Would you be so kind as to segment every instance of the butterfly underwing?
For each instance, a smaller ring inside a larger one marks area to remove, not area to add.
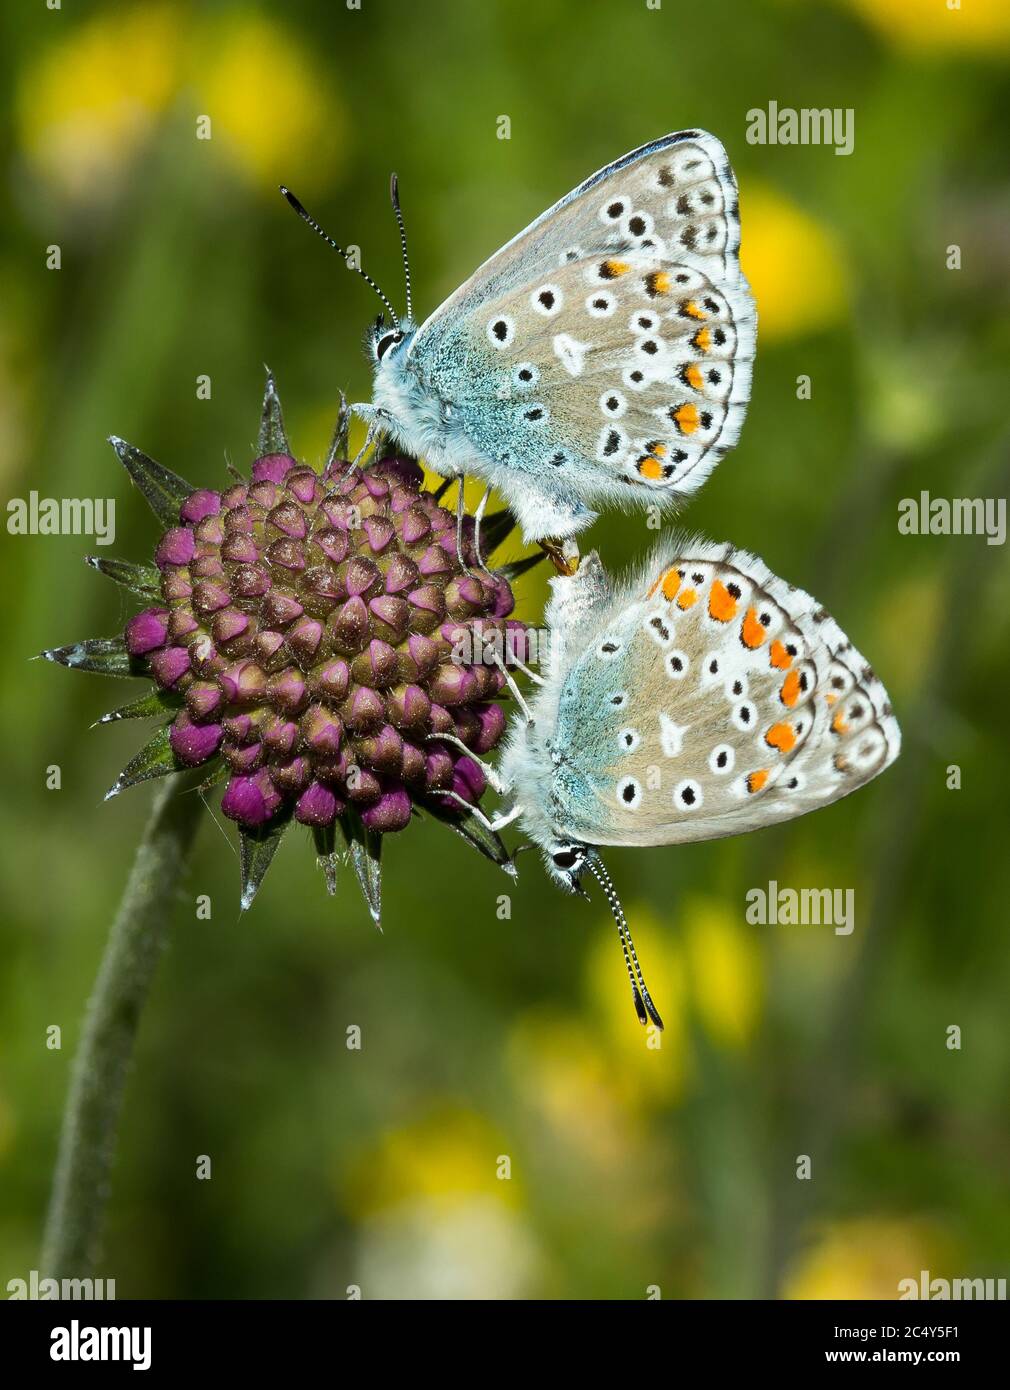
[[[900,734],[886,691],[868,663],[814,598],[778,578],[756,557],[729,544],[674,536],[629,580],[613,586],[594,551],[586,556],[574,577],[553,579],[547,619],[550,635],[549,658],[530,700],[513,719],[495,781],[505,801],[491,824],[496,830],[513,821],[541,851],[549,874],[564,888],[576,892],[586,871],[601,883],[619,927],[639,1018],[656,1020],[619,904],[597,851],[602,845],[657,846],[710,839],[756,830],[828,805],[873,779],[899,755]]]
[[[759,559],[728,544],[684,538],[668,542],[630,582],[612,589],[594,551],[572,579],[552,580],[550,663],[529,707],[530,721],[515,717],[500,768],[522,827],[550,858],[554,849],[588,845],[660,845],[708,839],[752,830],[826,806],[882,772],[899,753],[900,733],[885,690],[870,666],[814,598],[776,578]]]
[[[373,401],[353,407],[369,426],[444,475],[477,477],[503,494],[528,540],[576,535],[607,505],[672,507],[697,488],[738,438],[749,398],[757,315],[739,264],[740,223],[736,181],[721,143],[705,131],[687,130],[665,136],[623,156],[587,179],[493,255],[418,328],[411,318],[377,321],[370,340],[374,366]]]

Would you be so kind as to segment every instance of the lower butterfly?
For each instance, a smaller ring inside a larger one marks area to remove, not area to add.
[[[375,437],[380,433],[445,476],[478,478],[503,495],[529,540],[571,537],[591,523],[602,506],[672,506],[697,489],[739,436],[749,396],[756,331],[754,304],[739,263],[740,225],[736,181],[722,144],[707,132],[685,129],[625,154],[584,181],[494,254],[418,327],[412,316],[409,269],[406,315],[401,319],[380,290],[388,316],[378,318],[370,339],[374,366],[373,401],[353,406]],[[288,190],[282,190],[300,215],[345,256]],[[406,242],[394,178],[393,193],[406,263]]]
[[[632,581],[612,587],[595,552],[585,557],[575,577],[554,579],[547,617],[552,639],[548,664],[528,705],[512,683],[520,704],[498,772],[488,777],[505,802],[490,826],[495,831],[514,821],[541,850],[549,873],[563,888],[577,892],[585,872],[600,881],[618,924],[639,1018],[663,1026],[644,982],[619,902],[597,851],[601,845],[650,846],[705,840],[759,829],[826,806],[872,779],[894,761],[900,749],[900,732],[884,687],[865,660],[814,598],[776,578],[759,559],[728,544],[676,538],[661,549]]]

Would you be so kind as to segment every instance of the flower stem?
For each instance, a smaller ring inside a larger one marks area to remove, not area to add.
[[[170,925],[178,888],[203,810],[203,802],[194,787],[200,779],[191,774],[184,780],[172,776],[159,787],[105,950],[86,1013],[64,1113],[55,1172],[43,1239],[41,1270],[46,1277],[79,1278],[93,1275],[98,1257],[122,1098],[142,1011]]]

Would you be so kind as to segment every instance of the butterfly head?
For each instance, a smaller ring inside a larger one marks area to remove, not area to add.
[[[565,840],[556,840],[545,849],[545,861],[549,874],[559,885],[568,891],[584,896],[584,891],[581,886],[581,878],[586,866],[587,851],[586,847],[578,843]]]
[[[401,357],[415,331],[413,324],[408,318],[389,324],[384,314],[380,314],[374,322],[369,333],[368,346],[377,369],[380,364],[391,364]]]

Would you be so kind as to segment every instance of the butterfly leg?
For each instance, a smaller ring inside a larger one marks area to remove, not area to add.
[[[472,576],[473,571],[466,562],[464,551],[465,547],[464,528],[465,514],[465,478],[464,474],[459,474],[456,505],[456,543],[457,559],[463,573]]]
[[[566,577],[571,577],[577,572],[580,561],[579,553],[576,542],[571,538],[562,539],[546,537],[539,541],[539,545],[550,561],[559,575]]]
[[[489,818],[480,807],[466,800],[456,792],[448,789],[435,789],[429,794],[439,796],[451,801],[470,814],[489,831],[496,833],[501,829],[506,827],[519,817],[523,810],[522,806],[513,807],[509,812]]]
[[[526,719],[527,725],[532,726],[535,722],[531,712],[519,688],[498,653],[492,650],[490,654],[492,660],[502,673],[509,690]]]
[[[387,412],[377,407],[369,416],[361,416],[368,420],[366,435],[361,447],[350,464],[344,476],[348,478],[361,466],[363,460],[370,450],[374,447],[385,432],[385,421],[390,418]]]
[[[483,494],[474,515],[474,533],[473,542],[477,566],[486,573],[492,574],[485,562],[481,552],[480,533],[481,526],[486,508],[492,489],[489,484]]]
[[[426,737],[426,742],[437,742],[448,743],[460,749],[463,753],[480,767],[493,791],[500,796],[507,794],[512,790],[501,778],[495,768],[472,752],[456,735],[440,734],[431,734]]]

